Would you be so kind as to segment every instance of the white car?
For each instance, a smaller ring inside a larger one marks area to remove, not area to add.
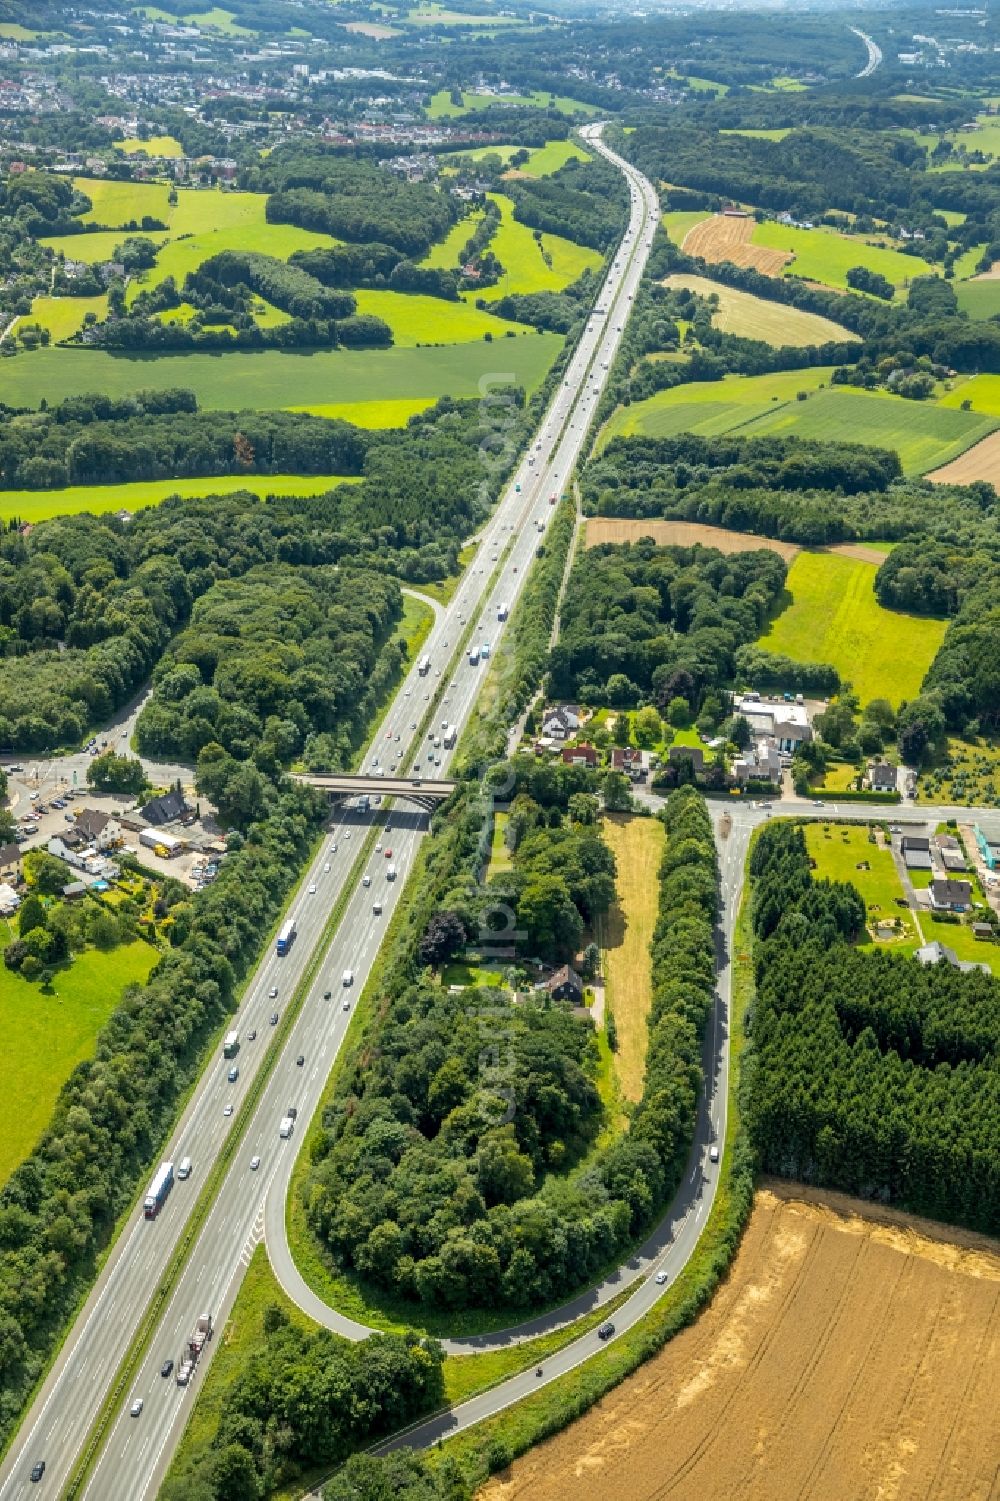
[[[308,894],[316,894],[317,886],[315,882],[311,882],[308,887]]]
[[[710,1161],[714,1163],[718,1163],[720,1155],[718,1146],[714,1145],[710,1148]]]
[[[259,1169],[261,1159],[259,1155],[256,1155],[251,1158],[250,1165],[251,1170],[255,1171]]]
[[[234,1108],[232,1104],[227,1104],[224,1108],[223,1115],[228,1118],[233,1115]]]
[[[668,1275],[666,1271],[662,1270],[656,1274],[655,1281],[656,1285],[663,1285],[667,1282]]]
[[[362,877],[362,885],[366,888],[370,887],[371,883],[371,879],[370,875],[366,874]]]
[[[323,869],[324,873],[329,873],[331,869],[330,861],[329,863],[328,861],[324,863]]]
[[[142,1412],[145,1400],[140,1397],[134,1400],[130,1408],[130,1415],[134,1418],[138,1417]]]

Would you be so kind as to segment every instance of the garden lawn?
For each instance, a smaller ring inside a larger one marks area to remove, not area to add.
[[[184,152],[182,144],[173,136],[165,135],[150,138],[144,141],[137,138],[126,138],[111,143],[116,147],[129,155],[144,151],[151,157],[158,157],[175,159],[183,156]]]
[[[70,338],[82,328],[87,312],[94,312],[99,322],[106,317],[108,303],[107,294],[87,297],[60,297],[38,296],[33,301],[30,315],[18,320],[19,324],[36,323],[48,330],[54,343]]]
[[[935,274],[935,268],[921,258],[890,248],[883,249],[876,245],[868,245],[863,238],[847,236],[825,228],[801,229],[769,221],[754,227],[751,243],[767,248],[794,252],[795,259],[786,267],[786,274],[792,274],[836,287],[847,287],[846,272],[853,267],[863,266],[885,277],[898,289],[919,276]]]
[[[878,921],[898,917],[904,922],[900,939],[862,941],[861,947],[889,948],[894,953],[912,953],[919,944],[919,936],[912,914],[896,902],[904,894],[890,849],[869,842],[868,826],[817,822],[806,824],[805,833],[808,852],[816,863],[812,876],[853,884],[864,899],[872,936]],[[868,862],[870,870],[859,869],[858,865]]]
[[[528,294],[543,291],[559,291],[577,279],[585,270],[598,268],[602,260],[600,253],[555,235],[543,234],[535,241],[533,229],[514,220],[514,203],[504,195],[490,194],[501,211],[501,223],[490,245],[506,271],[496,285],[465,293],[466,298],[473,302],[478,298],[488,301],[496,300],[510,293]]]
[[[624,1099],[637,1102],[642,1096],[648,1039],[648,1019],[652,1002],[652,971],[650,946],[657,917],[659,888],[657,874],[663,851],[665,830],[659,819],[613,816],[604,818],[601,834],[617,860],[616,898],[601,924],[601,946],[607,1002],[615,1019],[617,1038],[614,1067]]]
[[[425,397],[378,401],[348,402],[295,407],[291,409],[330,419],[340,419],[366,429],[404,427],[411,416],[426,409],[434,404],[434,398]]]
[[[481,341],[424,349],[227,352],[129,356],[88,349],[43,349],[0,362],[0,400],[12,405],[38,406],[43,397],[51,404],[83,391],[98,390],[113,398],[129,395],[137,389],[183,387],[194,392],[200,407],[228,410],[259,409],[415,398],[432,400],[442,395],[478,396],[482,379],[508,379],[534,392],[562,347],[562,336],[548,333],[490,343]]]
[[[964,412],[929,403],[918,403],[884,393],[869,393],[841,387],[817,391],[804,402],[793,401],[778,410],[758,416],[745,430],[750,437],[765,432],[845,444],[868,444],[896,451],[906,474],[922,474],[951,461],[996,428],[998,419],[973,412]]]
[[[137,940],[106,953],[92,948],[75,957],[70,965],[55,975],[51,994],[44,993],[38,982],[30,982],[0,965],[0,1031],[4,1038],[4,1129],[0,1136],[0,1185],[33,1148],[51,1116],[60,1089],[76,1065],[92,1055],[97,1034],[118,1003],[125,986],[145,980],[159,956],[155,949]],[[6,924],[0,922],[0,933],[5,944],[12,935]]]
[[[976,939],[967,923],[953,924],[938,921],[930,914],[921,914],[921,923],[927,942],[938,941],[953,950],[959,960],[987,964],[994,976],[1000,976],[1000,946],[995,942]]]
[[[885,697],[894,705],[915,696],[944,636],[947,622],[883,609],[873,593],[876,565],[829,553],[799,552],[790,565],[785,586],[791,601],[774,619],[758,643],[762,648],[804,662],[830,662],[853,687],[864,704],[876,697]]]
[[[428,295],[362,289],[355,293],[358,313],[379,316],[391,327],[395,346],[402,348],[433,344],[454,344],[482,339],[487,332],[495,339],[502,339],[510,332],[523,333],[532,332],[521,325],[517,325],[477,308],[469,301],[461,300],[453,302]]]
[[[859,341],[859,337],[842,326],[822,316],[771,301],[699,276],[674,274],[666,278],[663,284],[672,289],[686,289],[706,298],[714,294],[718,299],[718,310],[713,316],[712,325],[724,333],[765,342],[774,347],[803,347],[835,341]]]
[[[601,448],[614,436],[639,434],[652,437],[663,437],[686,431],[710,435],[727,432],[769,412],[772,405],[794,403],[799,390],[813,391],[829,380],[833,368],[824,366],[751,377],[732,376],[717,382],[693,382],[665,391],[616,411],[604,426],[599,441]]]
[[[358,477],[303,475],[227,475],[223,476],[169,479],[46,490],[0,490],[0,522],[12,520],[34,523],[55,516],[88,512],[99,514],[123,509],[133,511],[155,505],[172,496],[190,499],[248,491],[259,496],[308,496],[322,494],[342,483],[358,483]]]

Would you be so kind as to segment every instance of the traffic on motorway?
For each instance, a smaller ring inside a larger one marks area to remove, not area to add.
[[[426,813],[402,808],[337,809],[328,836],[304,879],[292,911],[295,933],[280,956],[275,943],[265,955],[231,1024],[239,1037],[238,1055],[212,1060],[171,1140],[164,1163],[190,1162],[190,1176],[173,1182],[150,1221],[142,1207],[122,1234],[0,1471],[1,1499],[29,1494],[31,1468],[44,1460],[46,1485],[57,1490],[69,1480],[126,1353],[185,1233],[201,1185],[237,1127],[242,1134],[198,1236],[136,1373],[116,1398],[117,1409],[83,1494],[104,1501],[154,1495],[187,1417],[190,1402],[214,1347],[206,1338],[185,1384],[161,1375],[167,1361],[179,1361],[201,1319],[221,1326],[264,1227],[266,1203],[283,1204],[294,1159],[296,1129],[312,1115],[351,1018],[351,997],[363,988],[428,822]],[[414,664],[372,741],[364,768],[371,771],[392,746],[390,765],[418,776],[432,748],[434,775],[442,774],[458,735],[470,717],[483,678],[482,644],[495,645],[519,596],[554,509],[550,501],[564,492],[590,426],[653,240],[659,211],[654,189],[630,166],[604,149],[598,125],[583,130],[626,174],[632,198],[629,228],[610,266],[593,315],[528,450],[480,537],[477,554],[448,608],[440,611],[424,648],[431,665]],[[270,1037],[270,1026],[302,984],[333,907],[343,904],[340,921],[277,1060],[245,1123],[239,1108],[252,1089]],[[454,660],[459,640],[472,621],[480,651]],[[415,738],[433,699],[436,728],[429,743]],[[372,833],[380,835],[361,872],[353,867]]]

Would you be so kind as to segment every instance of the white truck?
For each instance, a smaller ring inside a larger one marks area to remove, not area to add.
[[[294,1129],[294,1119],[287,1115],[281,1119],[279,1127],[279,1136],[283,1139],[287,1139],[291,1137]]]
[[[443,748],[450,749],[455,746],[457,739],[457,727],[453,724],[449,724],[445,729],[443,737]]]
[[[184,1386],[188,1384],[204,1346],[213,1336],[213,1323],[211,1313],[205,1313],[198,1318],[195,1328],[187,1343],[186,1349],[177,1367],[175,1379],[177,1385]]]

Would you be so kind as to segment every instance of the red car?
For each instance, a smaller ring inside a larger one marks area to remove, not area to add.
[[[390,859],[392,856],[392,849],[387,847],[384,851],[385,858]]]

